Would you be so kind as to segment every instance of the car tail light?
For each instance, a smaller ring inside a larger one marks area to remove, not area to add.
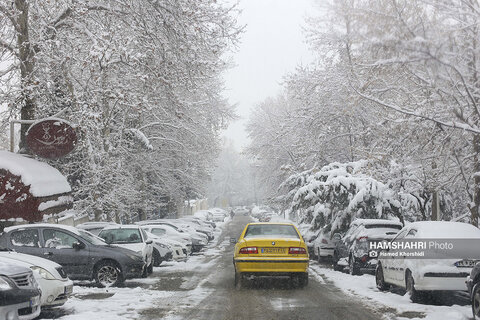
[[[240,255],[241,254],[258,254],[258,248],[256,247],[244,247],[239,250]]]
[[[306,254],[306,252],[305,248],[299,247],[290,247],[289,250],[289,254]]]
[[[328,242],[324,237],[321,242],[324,244],[328,244]]]
[[[359,237],[358,240],[359,241],[367,241],[368,239],[368,237],[366,236],[361,236],[363,237]]]
[[[367,256],[365,255],[366,256],[362,256],[361,260],[364,264],[367,260]]]

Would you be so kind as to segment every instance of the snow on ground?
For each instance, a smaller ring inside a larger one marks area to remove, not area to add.
[[[220,242],[220,235],[224,227],[232,220],[228,216],[223,223],[218,223],[215,232],[215,240],[199,253],[193,255],[185,262],[179,262],[173,261],[165,262],[159,267],[154,267],[154,274],[148,278],[127,280],[124,287],[98,288],[89,282],[75,282],[73,295],[62,308],[66,313],[58,319],[67,320],[100,319],[105,320],[130,319],[139,319],[143,310],[159,307],[159,301],[163,301],[167,305],[177,305],[183,303],[188,303],[188,307],[193,307],[207,297],[213,289],[203,286],[209,279],[201,279],[197,276],[183,277],[181,287],[182,291],[160,290],[159,285],[165,278],[164,276],[170,274],[195,271],[195,273],[211,269],[217,264],[220,254],[229,244],[229,239],[225,238]],[[177,319],[174,314],[166,315],[166,319]],[[158,273],[163,277],[154,277]]]
[[[360,296],[360,298],[368,303],[367,299],[373,303],[377,308],[379,303],[387,308],[393,308],[400,316],[395,319],[402,320],[443,320],[447,319],[452,320],[470,320],[472,315],[470,306],[461,306],[457,305],[449,306],[442,306],[414,303],[412,303],[407,295],[401,295],[391,292],[381,292],[376,288],[375,277],[371,275],[353,276],[324,267],[315,263],[310,263],[310,273],[317,279],[321,278],[320,282],[331,281],[337,287],[349,295]],[[412,312],[421,314],[423,316],[414,318],[401,316],[403,313],[412,313]],[[385,319],[392,319],[388,317]]]
[[[104,289],[92,287],[74,286],[74,294],[67,302],[63,308],[67,310],[72,314],[63,317],[60,319],[69,320],[100,319],[104,320],[131,319],[138,319],[142,310],[151,307],[160,299],[164,299],[175,294],[171,292],[145,289],[140,287],[132,288],[114,288]]]

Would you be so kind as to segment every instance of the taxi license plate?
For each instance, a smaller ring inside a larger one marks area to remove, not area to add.
[[[285,253],[285,249],[283,248],[261,248],[261,253],[270,254],[283,254]]]

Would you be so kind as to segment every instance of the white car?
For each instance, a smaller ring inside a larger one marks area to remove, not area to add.
[[[106,243],[131,250],[139,254],[141,254],[147,267],[144,276],[153,272],[154,261],[153,260],[153,241],[149,240],[145,230],[143,230],[139,225],[108,225],[99,234],[100,238],[104,239]]]
[[[148,237],[153,240],[154,247],[156,245],[160,245],[164,246],[168,248],[171,255],[171,259],[175,260],[176,261],[186,261],[188,257],[188,252],[186,246],[181,243],[180,242],[175,240],[169,239],[166,237],[160,237],[148,232],[147,233]]]
[[[314,256],[318,258],[319,261],[323,260],[327,258],[332,258],[334,253],[335,245],[335,244],[330,237],[330,232],[325,232],[327,231],[320,230],[317,235],[315,239],[311,242],[313,242],[313,252]]]
[[[160,266],[163,261],[171,261],[174,256],[173,248],[171,246],[161,239],[153,234],[149,232],[142,227],[146,232],[148,239],[153,241],[152,246],[153,244],[153,265],[157,267]]]
[[[186,234],[179,232],[172,227],[168,225],[145,225],[141,227],[148,232],[158,237],[162,238],[166,238],[177,241],[186,247],[187,253],[189,256],[192,251],[192,240],[190,236]]]
[[[49,260],[31,255],[23,254],[11,251],[0,251],[0,259],[5,262],[29,268],[33,271],[33,274],[42,291],[40,303],[42,307],[54,307],[63,305],[67,300],[73,291],[73,283],[67,276],[62,267],[58,264]]]
[[[389,245],[393,247],[393,242],[425,242],[426,250],[416,250],[420,253],[437,254],[433,257],[421,258],[410,258],[406,255],[413,255],[398,247],[394,249],[390,248],[380,252],[379,259],[376,270],[376,285],[379,290],[385,290],[391,285],[397,286],[406,289],[412,301],[418,300],[422,295],[422,291],[466,291],[465,282],[477,260],[469,259],[475,257],[479,246],[467,246],[450,251],[442,251],[430,248],[430,243],[437,243],[442,244],[451,241],[460,241],[468,239],[468,241],[480,241],[480,230],[472,225],[458,222],[436,221],[423,221],[409,224],[398,232]],[[460,251],[464,256],[460,258],[454,258]]]

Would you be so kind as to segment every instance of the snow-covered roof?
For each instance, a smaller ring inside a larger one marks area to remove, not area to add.
[[[476,239],[480,238],[480,229],[470,224],[460,222],[440,221],[422,221],[420,222],[414,222],[408,225],[409,228],[417,230],[416,237],[421,238],[430,238],[435,239],[440,238],[453,239],[451,238],[468,239]]]
[[[365,225],[380,224],[384,224],[397,225],[402,226],[401,222],[398,220],[377,219],[355,219],[352,223]]]
[[[4,232],[10,232],[14,230],[30,228],[36,228],[40,227],[47,228],[56,228],[65,230],[73,233],[77,235],[81,235],[77,229],[77,228],[70,226],[58,224],[40,223],[36,224],[29,224],[19,225],[7,227],[4,230]]]
[[[56,169],[46,163],[17,154],[2,150],[0,150],[0,169],[4,169],[15,175],[20,176],[24,185],[29,185],[31,194],[36,197],[44,197],[71,192],[71,188],[65,177]]]
[[[105,226],[103,230],[121,229],[140,229],[141,227],[142,226],[130,224],[130,225],[115,224],[111,224],[106,226]]]

